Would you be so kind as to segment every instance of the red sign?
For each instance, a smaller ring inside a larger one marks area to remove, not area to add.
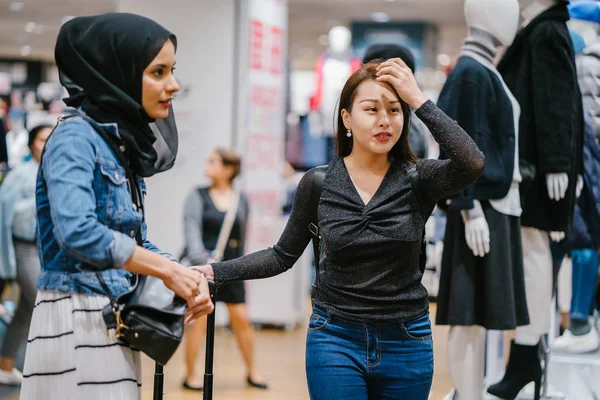
[[[277,26],[272,26],[255,19],[250,20],[250,58],[249,60],[251,69],[260,71],[264,70],[274,75],[279,75],[282,73],[284,60],[283,56],[285,45],[285,30]]]

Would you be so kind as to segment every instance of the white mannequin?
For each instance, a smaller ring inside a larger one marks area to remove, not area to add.
[[[324,132],[332,131],[332,126],[327,125],[327,121],[331,121],[335,113],[335,109],[342,89],[347,79],[351,73],[351,67],[349,58],[350,54],[351,33],[348,28],[341,26],[336,26],[330,30],[328,35],[329,41],[329,50],[331,55],[323,65],[323,100],[321,108],[325,123]]]
[[[333,118],[341,91],[345,83],[352,71],[351,61],[352,53],[350,45],[352,37],[349,29],[343,26],[335,26],[329,32],[328,37],[329,43],[328,52],[328,56],[322,67],[322,100],[319,109],[323,122],[323,133],[327,136],[333,136]]]
[[[515,37],[518,29],[519,11],[518,2],[512,0],[507,2],[502,1],[466,0],[464,7],[466,21],[471,31],[475,28],[489,33],[496,42],[494,45],[510,46]],[[475,200],[474,209],[462,213],[465,224],[465,235],[468,246],[473,252],[475,256],[482,257],[489,253],[490,248],[489,229],[487,222],[484,217],[479,201]]]
[[[509,46],[515,38],[519,23],[519,5],[517,0],[465,0],[464,7],[465,16],[470,32],[468,41],[489,49],[488,58],[481,58],[463,50],[464,54],[476,59],[480,64],[496,73],[501,81],[500,76],[493,65],[492,60],[500,46]],[[448,341],[448,353],[449,367],[454,389],[444,400],[481,400],[485,387],[484,379],[485,361],[485,328],[478,326],[451,326]],[[474,209],[461,211],[465,227],[465,236],[467,244],[475,256],[484,257],[490,250],[490,236],[489,227],[479,201],[474,199]],[[516,106],[514,123],[518,127],[518,103],[513,99]],[[517,167],[515,178],[521,180]],[[516,197],[518,198],[518,184],[516,184]],[[516,158],[514,167],[518,166],[518,158]],[[518,149],[515,149],[515,157],[518,157]],[[521,203],[517,201],[518,207],[519,212]]]
[[[28,145],[29,134],[28,133],[24,126],[24,118],[20,116],[16,117],[12,117],[9,112],[8,124],[9,130],[6,134],[6,140],[8,155],[8,165],[10,169],[14,168],[23,162],[25,156],[27,156],[30,152]]]

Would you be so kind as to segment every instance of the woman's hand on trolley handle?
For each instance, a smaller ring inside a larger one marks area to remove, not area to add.
[[[210,294],[207,280],[203,273],[197,269],[185,267],[177,262],[171,262],[170,270],[163,279],[165,285],[188,303],[188,310],[185,317],[185,323],[190,322],[199,317],[209,314],[213,311],[214,306],[210,298]]]
[[[205,264],[207,265],[195,266],[192,268],[202,273],[207,279],[212,280],[214,281],[215,279],[214,275],[214,271],[211,265],[209,264]]]

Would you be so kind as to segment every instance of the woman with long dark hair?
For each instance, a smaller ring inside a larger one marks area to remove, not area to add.
[[[349,78],[341,93],[337,118],[338,157],[328,165],[318,208],[318,225],[326,255],[326,265],[315,295],[313,311],[308,328],[306,366],[309,392],[312,400],[427,399],[433,378],[433,344],[426,289],[421,284],[424,266],[420,260],[425,222],[438,200],[461,190],[473,182],[484,169],[484,157],[467,133],[426,98],[418,87],[411,71],[399,58],[379,63],[373,62],[364,65]],[[311,239],[311,195],[315,174],[314,170],[306,173],[299,185],[289,221],[278,243],[273,247],[237,259],[198,267],[208,276],[221,283],[245,279],[267,278],[286,271],[294,265]],[[411,105],[449,156],[448,160],[428,160],[416,162],[408,143]]]

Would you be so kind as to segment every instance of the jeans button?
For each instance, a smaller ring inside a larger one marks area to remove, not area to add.
[[[116,180],[119,180],[119,173],[117,172],[115,172],[115,176],[114,174]]]
[[[136,231],[132,230],[130,231],[130,235],[132,238],[135,237],[135,232]]]
[[[138,209],[136,205],[137,204],[132,204],[132,209],[135,211],[139,210]]]

